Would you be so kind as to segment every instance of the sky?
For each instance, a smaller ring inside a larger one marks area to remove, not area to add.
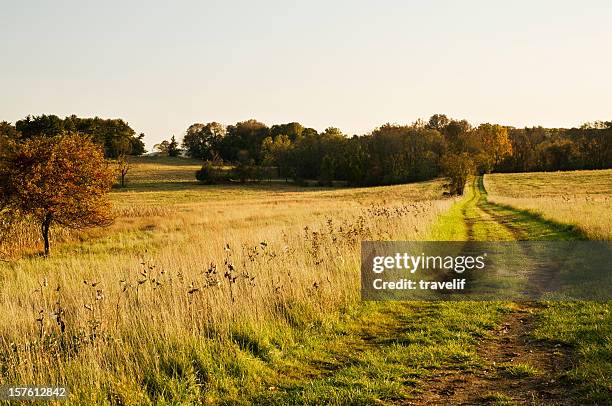
[[[30,114],[78,115],[84,117],[124,118],[137,133],[144,132],[148,147],[175,134],[179,139],[191,123],[216,121],[231,124],[251,118],[270,124],[296,121],[319,130],[333,125],[348,134],[363,134],[386,122],[405,124],[439,113],[477,123],[488,122],[517,126],[573,127],[587,121],[612,119],[612,1],[600,1],[439,1],[358,1],[329,0],[289,1],[99,1],[0,1],[0,120],[14,122]]]

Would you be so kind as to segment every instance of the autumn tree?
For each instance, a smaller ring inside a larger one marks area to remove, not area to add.
[[[107,197],[115,178],[115,172],[104,158],[104,152],[101,146],[97,145],[88,136],[73,135],[44,136],[32,137],[19,144],[0,160],[0,206],[5,214],[13,216],[30,217],[39,223],[46,257],[50,253],[49,232],[53,225],[75,229],[109,225],[112,221],[109,201]]]
[[[15,127],[9,123],[5,121],[1,121],[0,124],[0,139],[9,140],[18,140],[21,136],[21,134],[17,131]]]
[[[508,136],[507,128],[499,125],[486,123],[479,126],[475,131],[477,143],[480,148],[478,163],[480,167],[481,172],[489,172],[500,163],[502,159],[512,153],[512,145]]]

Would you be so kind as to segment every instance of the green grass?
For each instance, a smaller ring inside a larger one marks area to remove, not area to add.
[[[595,401],[612,401],[612,305],[608,302],[548,302],[548,308],[541,312],[539,316],[539,322],[532,334],[533,338],[553,343],[558,346],[572,349],[575,360],[568,376],[575,382],[579,382],[587,396]]]
[[[342,320],[333,325],[330,330],[323,330],[311,335],[307,334],[299,346],[291,351],[272,368],[280,373],[275,381],[267,382],[268,386],[248,400],[263,404],[372,404],[398,401],[412,397],[421,390],[421,382],[426,380],[433,370],[440,368],[465,371],[482,368],[481,361],[477,354],[477,343],[503,316],[505,309],[497,303],[484,303],[476,306],[472,303],[453,303],[392,302],[388,303],[367,303],[355,309]]]
[[[531,365],[522,363],[515,364],[506,364],[498,366],[498,371],[504,376],[511,378],[523,378],[537,375],[541,372],[539,370]]]
[[[430,241],[466,241],[468,238],[468,228],[463,213],[473,193],[472,189],[468,188],[467,197],[454,204],[449,211],[441,216],[436,224],[433,226],[426,239]]]
[[[581,301],[577,302],[549,301],[545,302],[546,306],[538,315],[538,322],[535,329],[531,334],[532,338],[554,345],[562,345],[570,348],[573,359],[572,366],[569,372],[569,377],[588,401],[612,401],[612,305],[608,302]],[[587,238],[581,229],[572,224],[566,224],[551,220],[534,211],[517,209],[511,206],[486,202],[483,206],[484,210],[509,220],[508,226],[519,240],[583,240]],[[581,173],[566,173],[568,179],[581,179]],[[536,175],[530,174],[524,179],[531,179],[530,186],[539,187],[533,180]],[[592,173],[583,175],[592,178]]]
[[[612,399],[612,307],[609,302],[556,302],[546,302],[546,307],[538,315],[538,324],[531,337],[553,345],[562,345],[572,348],[574,360],[569,375],[575,385],[579,386],[585,398],[599,401]],[[466,235],[475,240],[492,241],[501,240],[583,240],[588,237],[575,225],[565,224],[548,219],[533,211],[517,209],[507,205],[495,204],[488,201],[482,178],[478,179],[467,190],[465,198],[454,206],[441,220],[435,228],[433,235],[449,239],[464,240]],[[505,366],[502,373],[519,377],[530,376],[537,373],[537,369],[527,365]]]
[[[286,404],[295,402],[310,404],[338,401],[343,398],[350,402],[367,404],[391,400],[405,396],[411,397],[420,390],[430,372],[437,369],[476,369],[484,366],[474,346],[475,338],[486,336],[509,309],[510,304],[490,302],[466,303],[415,303],[407,313],[418,322],[419,331],[394,332],[394,342],[403,346],[387,348],[379,343],[373,353],[359,353],[359,358],[351,361],[349,370],[343,367],[340,371],[305,384],[293,384],[286,393],[263,394],[261,399],[270,399]],[[585,400],[609,400],[611,387],[611,316],[609,304],[548,302],[546,307],[538,316],[538,325],[532,337],[552,345],[562,343],[575,349],[576,362],[570,372],[571,384],[577,386]],[[494,241],[527,240],[570,240],[585,239],[584,234],[574,226],[551,221],[535,213],[489,202],[481,179],[477,179],[466,191],[466,196],[441,218],[429,235],[430,240],[465,240]],[[353,323],[362,322],[371,329],[381,329],[380,320],[390,316],[395,324],[403,317],[389,309],[399,304],[377,304],[368,306],[367,319],[354,318]],[[535,366],[524,364],[507,364],[498,367],[498,373],[504,376],[519,379],[535,376],[541,373]],[[512,404],[512,398],[502,393],[482,399],[492,404]],[[370,385],[363,385],[359,378],[368,374],[369,368],[378,368],[378,373],[371,376],[367,381]],[[354,329],[348,328],[343,338],[349,341],[345,348],[355,348],[349,343],[354,337]],[[384,365],[369,360],[366,368],[358,361],[363,358],[370,360],[384,359]],[[411,377],[402,385],[395,385],[403,376]],[[405,355],[412,359],[395,364],[394,360],[402,360]],[[307,362],[309,351],[301,362]],[[419,365],[418,359],[428,360]],[[326,359],[333,358],[333,354],[327,354]],[[409,347],[409,355],[402,351]],[[470,316],[465,318],[467,308]],[[462,323],[456,324],[464,315]]]
[[[394,302],[381,304],[369,303],[323,319],[311,319],[305,311],[297,312],[292,324],[269,329],[264,326],[240,326],[224,341],[202,337],[168,337],[164,342],[148,343],[148,353],[155,354],[155,360],[134,358],[139,352],[129,350],[138,342],[137,337],[125,337],[125,359],[142,366],[154,362],[155,368],[146,368],[147,373],[140,380],[112,379],[110,386],[99,388],[99,393],[76,383],[70,387],[82,389],[74,394],[82,404],[103,403],[103,399],[111,399],[120,404],[188,404],[203,402],[226,404],[272,404],[276,405],[365,404],[391,403],[408,399],[422,391],[422,384],[437,368],[468,372],[483,367],[477,352],[477,343],[503,317],[504,309],[496,304],[490,303],[475,307],[470,303],[406,303]],[[72,373],[76,379],[82,371],[76,368]],[[120,368],[116,376],[126,377]]]
[[[264,404],[370,404],[395,402],[414,397],[426,388],[427,377],[437,370],[442,369],[468,372],[483,368],[483,362],[477,352],[478,341],[487,336],[494,327],[498,325],[508,310],[507,305],[495,302],[389,302],[385,303],[365,303],[353,309],[329,331],[321,331],[312,336],[307,335],[299,350],[292,351],[273,368],[281,371],[280,380],[270,384],[275,390],[263,390],[249,400]],[[442,216],[427,238],[434,240],[466,240],[467,226],[465,222],[465,210],[472,210],[477,200],[474,188],[469,188],[466,197],[461,200],[446,214]]]

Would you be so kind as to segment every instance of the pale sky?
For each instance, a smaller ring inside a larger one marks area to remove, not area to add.
[[[137,132],[145,132],[148,147],[174,134],[180,137],[191,123],[214,121],[230,124],[251,118],[270,124],[297,121],[320,130],[333,125],[350,134],[363,134],[386,122],[407,123],[439,112],[476,123],[489,122],[518,126],[575,127],[586,121],[612,119],[612,1],[408,1],[140,1],[0,1],[0,120],[15,121],[29,114],[95,116],[126,119]]]

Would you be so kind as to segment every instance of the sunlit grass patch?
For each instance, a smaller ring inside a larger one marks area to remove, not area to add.
[[[608,240],[612,238],[612,170],[599,170],[595,171],[582,171],[508,174],[493,174],[485,176],[486,187],[489,193],[489,200],[493,202],[532,212],[550,220],[578,227],[591,239]]]
[[[497,366],[498,371],[500,374],[509,378],[522,378],[534,376],[540,373],[540,371],[532,365],[524,363],[509,363],[503,364]]]
[[[538,325],[531,335],[535,338],[552,342],[559,346],[565,346],[573,349],[573,354],[577,361],[569,373],[569,378],[582,383],[592,399],[597,400],[610,399],[612,392],[612,304],[605,302],[582,302],[548,302],[548,307],[539,315],[540,319]]]

